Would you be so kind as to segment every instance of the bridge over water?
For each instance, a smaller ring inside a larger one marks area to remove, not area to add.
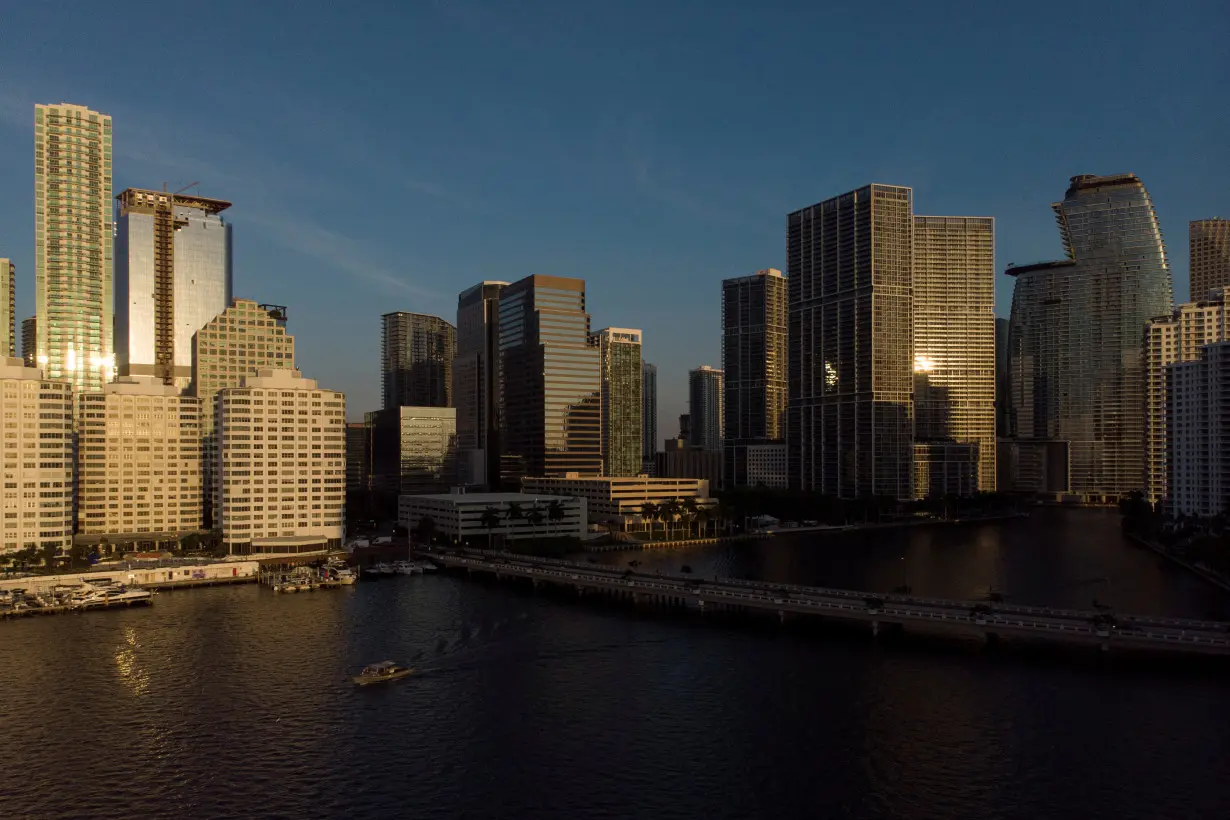
[[[1100,611],[985,603],[722,578],[702,578],[686,575],[640,573],[635,570],[555,559],[536,558],[504,552],[434,551],[423,554],[445,568],[529,581],[537,588],[542,584],[575,589],[579,596],[589,593],[703,611],[715,610],[775,614],[783,621],[790,617],[810,616],[865,623],[875,635],[885,628],[977,637],[992,641],[1002,637],[1041,642],[1094,646],[1104,651],[1113,649],[1156,652],[1230,655],[1230,623],[1149,616],[1136,616]]]

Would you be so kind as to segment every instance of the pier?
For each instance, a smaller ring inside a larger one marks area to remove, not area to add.
[[[535,589],[545,585],[573,590],[579,598],[599,596],[698,612],[735,612],[775,616],[782,621],[799,617],[814,617],[865,625],[874,636],[886,630],[973,637],[993,643],[1005,638],[1041,643],[1087,646],[1101,650],[1230,655],[1230,623],[1224,622],[1117,614],[1109,612],[963,601],[731,579],[639,573],[630,569],[504,553],[446,552],[423,553],[444,569],[489,575],[500,579],[529,581]]]

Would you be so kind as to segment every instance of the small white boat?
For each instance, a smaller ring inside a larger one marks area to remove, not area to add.
[[[344,585],[349,585],[354,584],[358,581],[358,577],[354,571],[348,567],[343,567],[335,570],[337,581]]]
[[[392,563],[392,568],[395,573],[401,575],[411,575],[415,573],[415,567],[410,561],[396,561]]]
[[[358,676],[354,676],[352,680],[358,685],[362,686],[380,682],[389,681],[409,676],[415,672],[414,668],[402,667],[392,661],[385,661],[365,667]]]
[[[394,568],[389,564],[382,562],[367,567],[364,571],[366,574],[376,576],[387,576],[395,574]]]

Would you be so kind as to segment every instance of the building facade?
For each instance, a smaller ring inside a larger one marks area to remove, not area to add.
[[[398,522],[410,532],[417,531],[423,518],[430,518],[436,533],[448,541],[461,544],[486,543],[493,539],[513,540],[551,538],[584,538],[588,527],[586,501],[583,497],[539,496],[507,492],[461,492],[448,494],[424,495],[404,495],[399,498]]]
[[[200,399],[180,394],[179,388],[164,383],[160,376],[122,376],[95,392],[82,393],[77,400],[77,507],[78,533],[85,536],[106,536],[110,543],[157,544],[203,528],[202,457],[200,442]]]
[[[70,386],[63,382],[45,380],[40,369],[27,366],[17,357],[0,357],[0,414],[3,418],[3,447],[0,453],[0,471],[3,475],[2,519],[0,523],[0,554],[32,548],[66,554],[72,544],[73,526],[73,400]]]
[[[1167,374],[1169,365],[1199,359],[1205,345],[1230,340],[1230,313],[1226,311],[1224,289],[1210,289],[1210,298],[1177,306],[1171,315],[1154,319],[1147,325],[1144,352],[1147,383],[1147,401],[1145,417],[1146,455],[1146,477],[1145,494],[1150,503],[1156,503],[1168,497],[1168,424]]]
[[[383,409],[389,409],[401,406],[452,407],[452,371],[457,341],[456,327],[436,316],[404,312],[391,312],[382,316],[382,371]]]
[[[786,443],[781,442],[746,445],[742,454],[745,484],[743,486],[783,490],[788,488],[788,464]]]
[[[602,379],[600,350],[589,342],[590,318],[586,310],[584,280],[533,274],[506,287],[501,295],[499,308],[501,469],[506,489],[524,476],[562,475],[571,472],[598,476],[602,471],[601,405]]]
[[[16,305],[15,301],[16,287],[16,267],[9,259],[0,257],[0,357],[11,358],[18,356],[17,345]]]
[[[995,323],[996,365],[996,432],[998,437],[1007,437],[1011,435],[1011,419],[1010,398],[1011,394],[1008,351],[1010,322],[1006,317],[996,317]]]
[[[1208,299],[1212,290],[1222,288],[1230,288],[1230,220],[1218,218],[1193,221],[1189,223],[1190,279],[1190,301],[1194,302]]]
[[[117,368],[121,375],[153,375],[182,389],[190,385],[192,373],[192,340],[195,333],[230,305],[232,296],[232,249],[231,226],[221,215],[232,203],[204,197],[128,188],[119,194],[115,255],[115,348]]]
[[[22,357],[27,367],[35,367],[37,359],[37,318],[33,316],[23,319],[21,324],[22,346]]]
[[[939,441],[915,442],[914,448],[915,494],[916,499],[971,496],[979,491],[981,461],[979,444],[971,442]]]
[[[703,479],[593,476],[566,475],[562,477],[528,478],[524,481],[523,494],[535,497],[546,495],[561,497],[579,497],[585,499],[589,521],[614,525],[623,530],[644,523],[643,508],[646,503],[661,504],[672,501],[683,502],[690,498],[699,507],[713,505],[707,482]]]
[[[690,444],[693,448],[721,452],[724,435],[724,402],[725,396],[723,371],[703,364],[698,368],[689,371],[689,386]]]
[[[1168,366],[1168,404],[1169,478],[1170,512],[1175,515],[1210,517],[1229,512],[1230,496],[1230,341],[1203,346],[1199,359]]]
[[[911,188],[873,184],[794,212],[787,216],[787,274],[789,298],[789,391],[787,427],[790,487],[848,498],[870,495],[904,498],[912,497],[913,373],[912,308],[913,224]]]
[[[914,217],[913,312],[915,442],[972,444],[978,457],[974,491],[994,492],[996,488],[996,352],[994,219],[989,217],[918,216]],[[951,447],[921,451],[915,446],[915,458],[921,453],[950,452]],[[915,496],[924,491],[916,486]]]
[[[458,300],[456,355],[453,365],[453,401],[457,410],[457,427],[459,462],[459,479],[464,485],[498,488],[500,456],[498,413],[498,378],[499,348],[498,344],[499,298],[507,283],[500,281],[485,281],[462,292]]]
[[[754,486],[748,473],[748,448],[784,440],[788,384],[787,373],[788,297],[786,281],[778,269],[765,269],[748,276],[726,279],[722,284],[723,443],[724,463],[724,483],[726,487]]]
[[[371,441],[368,422],[348,422],[345,429],[346,463],[346,491],[350,492],[369,489],[370,465],[370,443]]]
[[[606,328],[591,334],[591,344],[598,346],[601,356],[602,382],[602,450],[605,476],[636,476],[642,473],[642,435],[643,391],[642,331],[638,329]]]
[[[456,408],[403,406],[369,413],[365,417],[371,441],[370,476],[372,489],[392,494],[430,494],[448,492],[457,482],[457,455]]]
[[[214,474],[220,477],[216,516],[227,551],[234,554],[311,552],[340,547],[343,534],[345,475],[345,395],[319,387],[314,380],[304,378],[297,370],[262,368],[257,374],[244,377],[241,387],[223,387],[215,398],[218,444]]]
[[[655,460],[658,447],[657,440],[658,433],[657,416],[658,409],[657,398],[657,366],[643,361],[642,368],[642,413],[641,418],[642,440],[642,473],[652,475],[655,465]]]
[[[111,117],[75,104],[35,105],[35,298],[37,323],[36,362],[48,379],[69,381],[76,390],[96,390],[116,373],[113,340],[112,122]]]
[[[1063,201],[1053,204],[1068,260],[1011,268],[1006,272],[1015,276],[1009,348],[1014,432],[1019,438],[1068,442],[1070,492],[1086,498],[1114,498],[1146,487],[1146,375],[1142,346],[1146,323],[1173,310],[1170,272],[1158,220],[1147,190],[1135,174],[1073,177]]]

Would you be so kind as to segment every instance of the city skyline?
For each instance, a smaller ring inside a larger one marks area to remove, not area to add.
[[[0,204],[0,252],[18,264],[18,317],[34,314],[30,160],[33,104],[67,100],[113,116],[116,145],[114,188],[175,189],[200,180],[199,193],[235,201],[237,295],[263,302],[293,302],[301,346],[315,376],[351,396],[351,416],[380,406],[373,367],[380,336],[370,317],[394,309],[452,317],[457,292],[482,279],[514,280],[534,272],[585,277],[597,326],[633,324],[646,332],[646,358],[660,366],[659,428],[668,432],[686,406],[686,371],[697,362],[719,360],[720,335],[707,324],[720,300],[711,283],[755,269],[783,267],[781,213],[873,179],[912,186],[933,213],[988,214],[998,222],[996,270],[1058,255],[1060,249],[1045,205],[1059,181],[1081,171],[1137,173],[1150,187],[1168,240],[1179,301],[1187,286],[1187,224],[1228,212],[1221,186],[1208,164],[1219,152],[1212,125],[1226,54],[1214,46],[1212,11],[1158,9],[1148,20],[1037,6],[998,26],[993,51],[975,36],[988,21],[966,21],[959,31],[904,5],[891,20],[867,10],[800,10],[797,29],[825,30],[825,46],[736,59],[711,76],[668,57],[680,40],[704,60],[716,56],[717,43],[771,31],[795,42],[773,10],[746,9],[675,29],[630,26],[637,18],[677,27],[687,15],[634,4],[585,16],[560,8],[576,30],[570,39],[548,31],[545,13],[484,7],[475,20],[444,4],[403,14],[414,48],[379,49],[348,26],[321,12],[279,23],[309,39],[319,30],[334,30],[336,51],[356,59],[357,68],[313,66],[280,41],[257,48],[241,32],[273,15],[264,9],[241,19],[222,14],[193,26],[176,48],[150,37],[150,59],[221,41],[233,42],[237,59],[203,73],[177,63],[172,70],[128,75],[122,84],[89,67],[107,63],[105,43],[149,28],[136,14],[120,9],[97,21],[97,32],[75,44],[16,36],[0,57],[7,85],[0,97],[0,189],[18,193]],[[776,77],[843,64],[855,46],[842,30],[876,31],[886,74],[906,63],[939,72],[975,60],[981,69],[966,84],[929,94],[862,81],[828,102],[823,116],[789,103]],[[1106,52],[1095,99],[1064,83],[1060,67],[1031,65],[1028,85],[1042,90],[1022,98],[1021,48],[1061,48],[1076,27]],[[865,111],[881,124],[892,109],[910,116],[910,129],[871,129],[871,137],[826,133],[817,148],[813,124]],[[554,69],[561,46],[606,90],[568,118],[554,116],[576,80]],[[389,94],[392,81],[424,75],[416,106],[377,122],[362,112]],[[647,83],[643,67],[577,53],[614,37],[656,65],[663,83]],[[360,128],[291,129],[285,115],[303,108],[311,94],[311,110],[332,110],[331,123],[355,122]],[[51,17],[36,5],[14,10],[12,32],[44,30]],[[1123,98],[1166,110],[1167,117],[1127,121],[1112,114]],[[1158,48],[1180,48],[1187,57],[1175,65],[1143,65],[1128,55]],[[494,88],[463,67],[478,55],[481,64],[514,64]],[[770,145],[758,124],[783,116],[802,119]],[[997,275],[997,314],[1007,316],[1011,282]],[[489,242],[464,242],[461,226],[482,221]],[[692,88],[694,102],[681,108],[670,104],[680,88]],[[282,280],[294,275],[295,298],[281,296]],[[977,184],[989,167],[999,176],[993,188]],[[414,145],[402,151],[398,130],[416,134]],[[353,95],[356,72],[376,78]],[[249,95],[222,94],[226,86],[260,89]],[[500,39],[504,26],[522,36]]]

